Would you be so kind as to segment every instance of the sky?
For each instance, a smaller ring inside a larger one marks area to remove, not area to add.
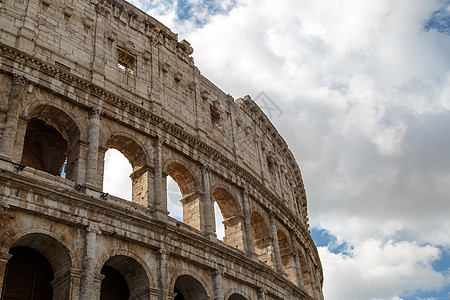
[[[276,0],[178,0],[132,0],[131,2],[179,34],[179,40],[186,39],[194,49],[193,57],[202,74],[235,99],[249,94],[266,112],[291,149],[300,167],[306,189],[311,232],[321,258],[325,279],[323,289],[326,300],[363,300],[367,299],[406,300],[450,299],[450,36],[450,1],[430,0]]]

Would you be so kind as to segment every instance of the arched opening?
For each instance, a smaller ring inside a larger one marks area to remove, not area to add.
[[[222,188],[218,188],[214,190],[212,196],[217,204],[223,217],[223,222],[225,235],[223,241],[227,244],[240,250],[244,251],[243,232],[243,221],[241,217],[237,203],[232,195],[226,190]]]
[[[32,110],[29,115],[30,119],[27,125],[22,155],[21,163],[39,170],[44,171],[56,176],[64,176],[68,179],[75,181],[77,180],[79,149],[79,139],[80,135],[78,127],[72,119],[64,112],[54,107],[45,105],[40,105]]]
[[[54,278],[53,270],[51,264],[40,252],[28,247],[18,246],[10,249],[9,253],[13,257],[7,262],[3,294],[1,299],[7,300],[20,299],[53,299],[53,289],[51,283]]]
[[[282,266],[284,271],[288,275],[288,279],[293,283],[297,283],[296,278],[296,274],[294,258],[293,257],[290,244],[288,239],[284,232],[282,230],[278,230],[277,233],[278,240],[280,251],[282,263]]]
[[[251,220],[253,236],[254,239],[255,251],[258,256],[259,260],[260,260],[269,266],[273,268],[274,266],[272,257],[271,242],[269,230],[267,225],[262,216],[257,212],[251,212]]]
[[[106,261],[101,270],[101,274],[105,276],[102,282],[100,300],[108,300],[113,299],[115,300],[141,298],[149,297],[150,289],[148,277],[146,272],[142,266],[134,259],[130,257],[122,255],[118,255],[110,258]]]
[[[306,289],[311,296],[313,295],[312,283],[310,275],[308,268],[307,262],[302,250],[298,248],[298,252],[301,270],[303,282]]]
[[[105,151],[104,165],[103,188],[104,192],[106,192],[112,195],[131,201],[132,199],[132,181],[130,177],[132,173],[133,169],[127,158],[119,151],[112,148]]]
[[[101,274],[105,276],[102,281],[101,288],[101,295],[100,300],[127,300],[130,295],[130,291],[127,283],[124,277],[119,271],[112,267],[104,266],[101,271]]]
[[[21,275],[20,279],[22,285],[20,288],[24,290],[19,292],[30,293],[26,289],[25,285],[30,286],[30,279],[32,276],[35,283],[31,282],[31,286],[35,286],[35,292],[49,295],[48,288],[49,283],[54,299],[69,299],[71,288],[71,269],[72,265],[69,253],[65,247],[55,239],[47,235],[38,233],[32,233],[21,237],[11,246],[9,253],[14,256],[8,261],[4,289],[6,294],[12,279],[13,289],[13,293],[18,288],[15,280],[10,278],[17,278],[16,275]],[[52,297],[32,298],[5,298],[0,299],[52,299]],[[13,272],[14,275],[9,275],[9,271]],[[16,270],[19,265],[19,272],[13,270]],[[35,269],[40,267],[43,271]],[[37,280],[41,281],[37,286]]]
[[[148,207],[150,194],[151,185],[149,181],[152,176],[146,166],[146,156],[141,146],[131,139],[127,137],[119,135],[112,135],[106,144],[107,148],[116,150],[111,151],[109,150],[105,153],[104,180],[103,182],[105,192],[109,192],[105,187],[109,186],[110,182],[106,183],[107,179],[112,177],[117,179],[129,186],[128,187],[120,186],[116,186],[113,188],[119,188],[121,195],[126,195],[125,199],[131,199],[134,202]],[[131,164],[131,173],[129,176],[131,180],[131,197],[129,198],[130,194],[129,181],[125,179],[126,173],[130,171],[129,166]],[[119,164],[110,164],[110,162],[115,162]],[[105,174],[107,170],[109,174]],[[127,163],[124,158],[129,162]]]
[[[207,300],[208,298],[207,294],[204,288],[200,282],[193,277],[188,275],[182,275],[178,277],[175,283],[174,290],[175,296],[174,300]]]
[[[225,234],[225,229],[223,215],[221,211],[219,206],[218,206],[217,202],[214,202],[214,208],[215,222],[216,234],[218,239],[222,241],[224,240]]]
[[[168,175],[166,181],[167,179],[167,208],[169,212],[169,216],[172,217],[181,222],[183,222],[183,206],[181,202],[181,200],[183,197],[180,189],[178,185],[174,179],[170,176]]]
[[[201,195],[199,192],[198,185],[191,173],[182,164],[174,162],[168,165],[166,172],[168,176],[166,184],[172,184],[166,188],[168,197],[167,206],[170,215],[178,219],[182,219],[184,223],[198,230],[201,230],[201,219],[200,215],[201,207]],[[176,215],[180,216],[180,208],[179,203],[181,202],[182,208],[182,218],[177,218]],[[178,197],[177,198],[176,192],[173,194],[168,194],[172,192],[179,190]],[[181,193],[181,199],[178,198]]]
[[[239,294],[235,293],[231,295],[228,299],[229,300],[246,300],[246,298]]]

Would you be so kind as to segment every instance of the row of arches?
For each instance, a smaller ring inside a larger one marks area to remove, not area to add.
[[[156,141],[141,141],[126,132],[114,133],[112,129],[101,131],[100,114],[95,110],[90,112],[88,128],[79,124],[80,120],[73,118],[67,110],[48,104],[35,104],[25,110],[26,124],[22,124],[24,135],[16,137],[16,145],[22,145],[20,163],[57,176],[64,175],[66,179],[102,189],[104,160],[107,149],[115,149],[127,159],[131,166],[131,200],[147,207],[159,207],[166,215],[168,211],[167,186],[170,177],[176,183],[181,195],[182,221],[196,230],[215,232],[214,204],[220,211],[223,219],[224,231],[223,241],[232,247],[248,253],[254,252],[262,262],[275,269],[283,271],[292,282],[306,287],[312,295],[314,278],[308,259],[302,251],[294,249],[290,237],[280,226],[274,231],[268,228],[267,213],[255,210],[244,212],[244,198],[238,188],[230,186],[210,174],[207,170],[169,149]],[[108,123],[107,128],[114,126]]]
[[[53,299],[72,299],[77,286],[82,280],[82,275],[77,279],[73,268],[72,257],[67,248],[54,238],[43,233],[31,233],[23,236],[13,243],[8,252],[10,257],[7,262],[4,274],[0,274],[4,278],[0,298],[5,300],[22,299],[46,300]],[[113,255],[104,262],[98,277],[101,282],[96,291],[90,295],[95,299],[106,300],[147,299],[160,293],[159,289],[151,286],[152,276],[136,259],[125,255]],[[167,293],[171,300],[207,300],[212,298],[202,279],[193,274],[176,275],[169,285],[170,293]],[[250,298],[243,297],[243,293],[238,293],[233,290],[229,292],[228,300],[245,300]],[[157,276],[157,270],[149,270],[153,272]]]

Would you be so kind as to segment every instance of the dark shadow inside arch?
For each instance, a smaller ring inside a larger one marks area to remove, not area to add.
[[[150,291],[149,279],[145,270],[141,265],[141,264],[134,259],[130,257],[122,255],[117,255],[108,259],[103,266],[101,272],[106,277],[102,280],[101,289],[101,300],[110,300],[133,299],[148,299]]]
[[[18,260],[20,266],[21,272],[32,272],[32,268],[41,267],[48,270],[51,269],[51,277],[50,271],[46,271],[42,274],[38,272],[33,274],[43,280],[51,284],[53,297],[56,299],[69,299],[71,276],[70,270],[72,266],[71,258],[66,247],[52,237],[41,233],[32,233],[21,237],[12,245],[9,251],[13,256],[8,263]],[[38,262],[33,264],[28,261],[32,257],[36,257]],[[16,249],[25,249],[26,252],[16,253]],[[51,298],[27,298],[26,299],[51,299]],[[36,293],[40,293],[42,285],[40,285],[39,289]],[[24,299],[26,298],[9,298],[12,299]],[[20,255],[13,260],[16,254]],[[23,283],[28,282],[24,278]]]
[[[11,248],[9,252],[12,256],[8,262],[6,268],[3,292],[1,299],[5,300],[22,299],[53,299],[53,290],[51,282],[54,280],[54,273],[50,262],[38,251],[28,247],[19,246]]]
[[[176,279],[174,288],[174,292],[176,295],[174,299],[177,300],[207,300],[208,298],[207,294],[204,288],[200,282],[191,276],[187,275],[182,275]]]
[[[229,300],[247,300],[246,298],[239,294],[235,293],[231,295],[228,299]]]
[[[61,174],[72,181],[76,181],[76,176],[78,164],[79,150],[79,139],[80,135],[78,127],[72,119],[64,112],[54,107],[45,105],[40,105],[31,111],[25,134],[21,163],[39,170],[44,171],[56,176],[61,176]]]

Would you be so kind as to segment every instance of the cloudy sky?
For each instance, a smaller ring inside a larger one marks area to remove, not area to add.
[[[325,276],[324,291],[326,300],[377,299],[450,299],[450,1],[430,0],[223,0],[132,0],[131,2],[163,23],[193,45],[195,62],[203,74],[226,92],[237,98],[248,94],[268,112],[272,112],[271,119],[288,144],[300,166],[307,191],[309,219],[313,237],[319,249]],[[267,98],[257,97],[263,91]]]

